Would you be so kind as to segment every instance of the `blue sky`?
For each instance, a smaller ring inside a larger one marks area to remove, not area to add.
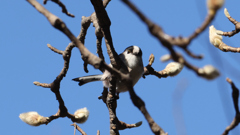
[[[1,37],[0,43],[1,73],[0,79],[1,83],[0,105],[1,109],[0,113],[1,127],[0,134],[7,135],[60,135],[73,134],[72,122],[66,118],[61,118],[53,121],[47,125],[42,125],[38,127],[32,127],[21,121],[18,117],[20,113],[31,111],[37,111],[40,115],[49,116],[56,113],[58,109],[58,104],[53,93],[48,89],[33,85],[34,80],[45,83],[51,83],[60,72],[63,66],[62,56],[52,52],[47,46],[48,43],[63,51],[70,41],[66,36],[51,26],[44,16],[39,13],[29,4],[25,1],[14,1],[8,0],[1,3],[0,7],[2,11],[0,15]],[[222,52],[210,44],[208,38],[208,29],[195,39],[194,39],[189,48],[194,54],[202,54],[205,56],[203,60],[198,60],[191,58],[184,54],[181,49],[176,48],[177,51],[182,52],[188,61],[192,64],[199,67],[210,64],[219,69],[221,76],[213,81],[209,81],[199,77],[192,71],[185,67],[178,76],[159,79],[154,76],[147,76],[146,79],[141,78],[139,82],[134,86],[136,93],[146,102],[146,107],[153,118],[163,129],[171,135],[182,134],[196,135],[211,134],[209,135],[221,134],[230,123],[234,116],[234,110],[231,97],[231,87],[225,80],[228,76],[235,82],[236,86],[240,88],[238,82],[240,75],[238,68],[239,64],[239,54]],[[90,112],[89,120],[86,123],[79,125],[88,135],[96,134],[99,129],[101,134],[109,134],[109,117],[107,107],[97,98],[101,93],[102,85],[101,81],[79,87],[76,82],[71,81],[72,78],[100,73],[100,71],[96,70],[90,66],[88,74],[83,71],[81,56],[77,48],[73,48],[69,70],[62,82],[60,91],[67,107],[70,113],[74,113],[79,108],[87,107]],[[160,62],[159,58],[168,52],[155,38],[151,36],[146,27],[132,11],[124,4],[120,1],[111,1],[107,7],[107,11],[112,23],[111,30],[114,45],[117,52],[120,53],[127,47],[131,45],[137,45],[142,48],[144,65],[147,65],[149,56],[152,52],[155,56],[155,60],[153,67],[157,70],[163,70],[167,64]],[[153,21],[161,26],[166,33],[173,36],[189,36],[195,29],[201,25],[207,13],[206,5],[206,1],[190,0],[146,1],[141,1],[133,0],[132,2],[147,16]],[[45,7],[64,21],[69,29],[77,36],[80,31],[81,16],[88,16],[95,11],[90,1],[62,1],[66,6],[70,13],[74,14],[76,18],[71,18],[62,13],[60,7],[50,1]],[[141,113],[132,103],[127,92],[120,94],[120,100],[118,100],[117,115],[119,119],[128,123],[134,123],[139,121],[143,121],[143,125],[137,128],[120,131],[120,134],[152,134],[147,122]],[[239,21],[239,7],[240,1],[226,1],[224,6],[219,11],[215,19],[212,23],[218,29],[225,31],[232,31],[234,27],[223,14],[223,8],[227,8],[231,16]],[[90,25],[85,41],[85,45],[91,52],[96,53],[96,38],[94,34],[94,27]],[[231,38],[224,37],[223,41],[232,46],[239,46],[239,34]],[[239,134],[239,127],[229,133],[235,135]],[[102,47],[107,58],[105,46]],[[41,4],[43,0],[38,0]],[[179,93],[175,91],[184,91]],[[178,98],[174,98],[176,94]]]

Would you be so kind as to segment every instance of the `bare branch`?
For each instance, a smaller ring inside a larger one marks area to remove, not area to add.
[[[189,37],[190,42],[189,42],[190,44],[191,40],[193,40],[195,38],[207,28],[208,25],[209,27],[209,25],[213,20],[214,19],[216,14],[213,14],[209,13],[204,21],[200,27],[196,29],[192,35],[190,36]]]
[[[50,88],[51,86],[52,85],[45,83],[41,83],[36,81],[32,83],[35,85],[40,86],[46,88]]]
[[[239,124],[240,120],[240,115],[238,115],[240,114],[236,115],[231,124],[227,127],[226,128],[222,135],[228,135],[229,131],[233,129]]]
[[[150,33],[158,39],[164,47],[166,47],[170,52],[172,56],[171,56],[173,60],[177,62],[182,63],[190,69],[196,72],[198,68],[195,67],[185,61],[183,63],[183,59],[174,51],[173,46],[174,45],[182,46],[182,47],[184,50],[189,43],[190,43],[190,39],[186,38],[178,37],[180,38],[174,38],[164,33],[161,27],[155,24],[146,17],[128,0],[122,0],[132,11],[136,13],[141,20],[148,26]],[[158,77],[162,77],[162,75],[161,75],[156,72],[151,72],[154,74],[158,76]],[[206,24],[203,26],[206,27]],[[197,36],[197,34],[194,35]],[[190,54],[189,51],[188,54]],[[145,70],[146,72],[146,67]],[[204,29],[203,27],[202,29]],[[150,71],[152,71],[151,69]],[[163,76],[165,76],[164,74]]]
[[[144,116],[146,120],[147,120],[150,127],[152,131],[155,135],[166,135],[169,133],[165,133],[163,129],[156,123],[155,122],[148,112],[145,106],[145,104],[143,100],[139,97],[136,94],[133,88],[134,87],[129,87],[129,92],[131,99],[133,103],[141,112]]]
[[[215,47],[220,49],[221,50],[225,52],[230,52],[239,53],[240,51],[240,47],[232,47],[226,44],[222,41],[222,36],[228,36],[230,37],[236,34],[240,31],[240,22],[238,22],[234,19],[231,17],[226,8],[225,8],[224,12],[226,17],[235,25],[235,30],[234,30],[231,32],[225,32],[218,30],[217,31],[213,25],[209,27],[209,37],[210,43],[214,45]]]
[[[233,47],[228,45],[223,42],[221,42],[218,46],[214,46],[216,47],[222,51],[225,52],[231,52],[236,53],[240,53],[240,47]]]
[[[97,53],[99,57],[100,58],[104,60],[105,59],[102,51],[102,40],[103,36],[101,35],[97,35]]]
[[[56,96],[57,100],[59,103],[59,110],[57,114],[52,118],[55,119],[59,117],[66,117],[70,118],[73,122],[77,121],[74,116],[74,115],[69,114],[67,109],[62,98],[59,90],[61,81],[66,74],[69,66],[69,63],[71,55],[71,51],[73,47],[77,46],[81,53],[84,61],[94,66],[95,68],[108,70],[112,75],[114,75],[121,80],[122,79],[123,81],[129,79],[129,75],[127,74],[123,74],[117,70],[109,66],[105,63],[99,58],[87,50],[81,42],[74,37],[74,36],[60,19],[48,11],[35,0],[28,0],[28,2],[34,6],[37,10],[45,16],[46,16],[51,25],[56,28],[63,32],[72,42],[67,47],[63,53],[64,65],[63,69],[53,82],[46,86],[50,86],[51,90]],[[39,85],[40,86],[45,86],[45,83],[44,85],[40,83],[34,83]],[[80,37],[81,39],[81,34]]]
[[[83,45],[85,42],[85,37],[87,33],[87,29],[88,29],[91,23],[91,18],[89,17],[82,16],[81,27],[82,25],[80,33],[77,38]],[[84,67],[84,71],[87,73],[88,73],[88,69],[87,68],[88,63],[84,61],[84,65],[83,63]],[[81,53],[82,59],[83,57]]]
[[[101,59],[96,56],[88,51],[84,46],[83,44],[79,42],[69,30],[63,22],[57,17],[48,11],[37,2],[38,1],[32,0],[28,0],[28,2],[32,4],[37,10],[45,16],[46,16],[49,21],[53,27],[57,28],[58,29],[68,36],[71,41],[78,47],[81,53],[84,57],[83,56],[84,61],[87,61],[96,68],[100,68],[103,64]]]
[[[184,49],[187,48],[187,47],[193,39],[197,37],[199,34],[203,32],[212,21],[214,18],[216,14],[210,13],[209,13],[201,26],[194,31],[192,35],[186,38],[184,38],[181,36],[177,37],[173,37],[164,33],[163,29],[159,26],[155,24],[146,17],[128,0],[122,0],[132,11],[136,13],[141,20],[148,26],[150,33],[158,39],[162,44],[164,46],[169,49],[170,53],[171,51],[171,46],[175,45],[180,47]]]
[[[110,28],[111,22],[105,9],[103,5],[102,0],[91,0],[92,3],[94,7],[95,11],[99,24],[100,27],[102,32],[105,39],[105,42],[107,47],[107,51],[110,58],[111,63],[115,68],[120,69],[121,65],[121,61],[116,52],[114,48],[110,31]]]
[[[88,135],[75,123],[74,123],[70,125],[75,127],[73,128],[75,128],[83,135]]]
[[[72,120],[73,122],[75,121],[75,117],[73,115],[69,114],[67,109],[62,98],[59,90],[60,88],[60,83],[63,78],[66,74],[68,70],[69,66],[69,63],[71,55],[71,51],[75,45],[70,43],[62,53],[64,61],[64,66],[61,72],[51,84],[40,83],[38,82],[34,82],[34,84],[39,86],[51,88],[51,91],[55,94],[56,98],[59,103],[59,110],[57,114],[52,116],[48,121],[45,122],[49,123],[52,119],[53,120],[59,117],[66,117],[66,116]],[[80,47],[80,43],[72,34],[66,27],[64,23],[54,15],[49,12],[36,1],[34,0],[28,0],[28,2],[34,6],[39,12],[46,16],[50,23],[56,28],[57,28],[65,33],[68,37],[72,37],[70,39],[74,40]],[[51,47],[55,52],[60,52],[58,51],[57,51]],[[95,60],[90,60],[92,64]],[[99,68],[99,64],[94,65]],[[98,57],[98,60],[101,64],[101,61]],[[95,59],[97,58],[95,55]],[[86,55],[89,56],[89,55],[90,54]]]
[[[63,51],[57,49],[49,44],[46,45],[50,48],[50,49],[56,53],[63,55]]]
[[[120,121],[118,121],[118,125],[117,123],[118,127],[118,129],[121,130],[123,130],[127,128],[133,128],[138,127],[142,125],[142,121],[132,124],[128,124],[124,122]]]
[[[231,85],[232,89],[232,97],[233,101],[236,114],[232,122],[225,130],[222,135],[226,135],[228,134],[230,130],[234,129],[240,122],[240,114],[238,105],[239,91],[238,89],[234,84],[231,79],[228,78],[226,79],[229,84]]]
[[[235,110],[236,114],[239,114],[240,112],[239,111],[238,102],[239,94],[239,90],[238,89],[232,81],[232,80],[228,78],[226,79],[229,84],[231,85],[232,89],[232,96]]]
[[[225,16],[229,19],[229,21],[233,23],[235,26],[235,30],[234,30],[230,32],[224,32],[219,35],[221,35],[230,37],[235,35],[235,34],[239,33],[240,29],[240,22],[237,21],[233,18],[232,18],[226,8],[225,7],[224,12]]]
[[[141,126],[142,122],[141,121],[133,124],[128,124],[124,122],[119,120],[116,115],[116,109],[117,105],[115,104],[117,104],[116,100],[118,99],[117,95],[115,94],[115,90],[113,90],[117,87],[113,87],[113,85],[112,86],[112,87],[109,91],[109,92],[107,91],[108,89],[104,87],[102,94],[103,95],[98,98],[103,100],[102,101],[107,105],[109,111],[110,119],[110,134],[119,134],[118,131],[119,130],[123,130],[127,128],[132,128]],[[111,84],[114,84],[114,82],[111,83]],[[113,79],[112,81],[114,81]]]
[[[128,0],[121,0],[128,6],[129,6],[130,9],[137,14],[140,19],[147,25],[149,30],[151,34],[157,38],[162,44],[164,46],[168,49],[169,49],[170,52],[174,52],[171,46],[171,44],[168,39],[168,38],[172,38],[170,36],[165,34],[160,26],[159,26],[155,24],[150,20],[142,13],[137,9],[138,8],[134,6],[136,5],[134,5]]]
[[[50,0],[52,1],[59,5],[62,9],[62,12],[71,17],[76,17],[74,15],[68,12],[65,5],[59,0]],[[42,3],[47,4],[47,1],[49,0],[44,0],[44,2]]]
[[[163,72],[159,71],[160,72],[153,70],[155,69],[151,67],[153,66],[147,65],[148,66],[144,67],[144,75],[143,73],[144,79],[146,75],[154,75],[159,78],[165,78],[169,76],[165,73],[167,72]]]
[[[95,33],[97,37],[97,52],[100,58],[105,62],[104,57],[102,53],[102,47],[101,49],[103,34],[99,25],[96,15],[95,11],[94,13],[90,14],[92,15],[88,17],[82,17],[82,26],[86,31],[92,21],[94,28],[95,26]],[[104,0],[103,3],[103,5],[106,9],[107,4],[112,0]],[[87,65],[89,64],[86,62],[84,62],[84,71],[87,72],[88,72]],[[82,43],[83,45],[84,43],[84,42],[85,35],[81,37],[84,37],[79,39]],[[82,32],[82,28],[80,34],[81,33],[87,33],[83,31]],[[88,26],[85,26],[86,25]]]
[[[205,56],[201,55],[197,55],[193,54],[190,50],[189,52],[189,49],[185,48],[183,50],[191,57],[197,59],[201,59]]]
[[[110,79],[110,83],[109,90],[106,103],[108,104],[106,104],[107,106],[109,111],[110,121],[110,135],[119,135],[119,133],[117,123],[118,120],[116,114],[117,101],[116,100],[116,78],[114,77],[110,77],[112,78],[108,78]]]

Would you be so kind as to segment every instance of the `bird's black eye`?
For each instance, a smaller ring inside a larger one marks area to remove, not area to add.
[[[127,53],[131,53],[132,52],[129,48],[129,50],[127,50]]]

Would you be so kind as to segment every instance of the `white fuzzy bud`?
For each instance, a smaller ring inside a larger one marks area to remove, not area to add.
[[[210,43],[214,45],[216,47],[218,47],[222,42],[222,36],[218,34],[222,34],[224,32],[215,29],[215,27],[213,25],[209,27],[209,37]]]
[[[164,55],[159,59],[163,62],[165,62],[171,59],[171,55],[167,54],[165,55]]]
[[[40,115],[36,112],[32,111],[33,112],[28,112],[20,114],[19,117],[22,121],[32,126],[38,126],[42,124],[43,124],[42,121],[44,118],[44,117]]]
[[[172,62],[168,64],[165,69],[164,69],[169,76],[175,76],[179,73],[180,73],[183,68],[183,64],[181,64],[177,62]]]
[[[75,122],[79,123],[83,123],[88,119],[89,113],[89,112],[85,106],[84,108],[78,109],[77,112],[76,110],[74,114],[76,119],[78,120]]]
[[[199,68],[198,73],[202,75],[202,77],[206,78],[206,79],[210,80],[214,79],[220,75],[219,71],[214,67],[211,65],[207,65],[202,68]]]

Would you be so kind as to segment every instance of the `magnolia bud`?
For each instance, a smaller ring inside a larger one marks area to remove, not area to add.
[[[210,80],[214,79],[220,75],[219,71],[214,67],[211,65],[207,65],[202,68],[199,68],[198,73],[202,75],[202,77],[206,78],[206,79]]]
[[[181,64],[177,62],[172,62],[168,64],[164,70],[166,71],[169,76],[174,76],[181,72],[181,71],[183,68],[183,64]]]
[[[88,119],[89,113],[89,112],[85,106],[84,108],[78,109],[77,112],[76,110],[74,114],[75,116],[76,121],[77,120],[76,122],[79,123],[83,123]]]
[[[215,29],[215,27],[213,25],[209,27],[209,37],[210,43],[214,45],[216,47],[218,47],[222,42],[222,36],[218,34],[222,34],[224,32]]]
[[[224,3],[225,0],[207,0],[207,3],[208,9],[210,12],[213,11],[214,11],[214,12],[220,8],[221,8]]]
[[[165,55],[164,55],[159,59],[163,62],[165,62],[171,59],[171,55],[167,54]]]
[[[46,118],[40,115],[36,112],[31,111],[33,112],[28,112],[20,114],[19,117],[22,121],[32,126],[38,126],[42,124],[44,123],[42,121]]]
[[[225,7],[224,12],[224,13],[227,18],[231,16],[230,15],[227,9]]]

